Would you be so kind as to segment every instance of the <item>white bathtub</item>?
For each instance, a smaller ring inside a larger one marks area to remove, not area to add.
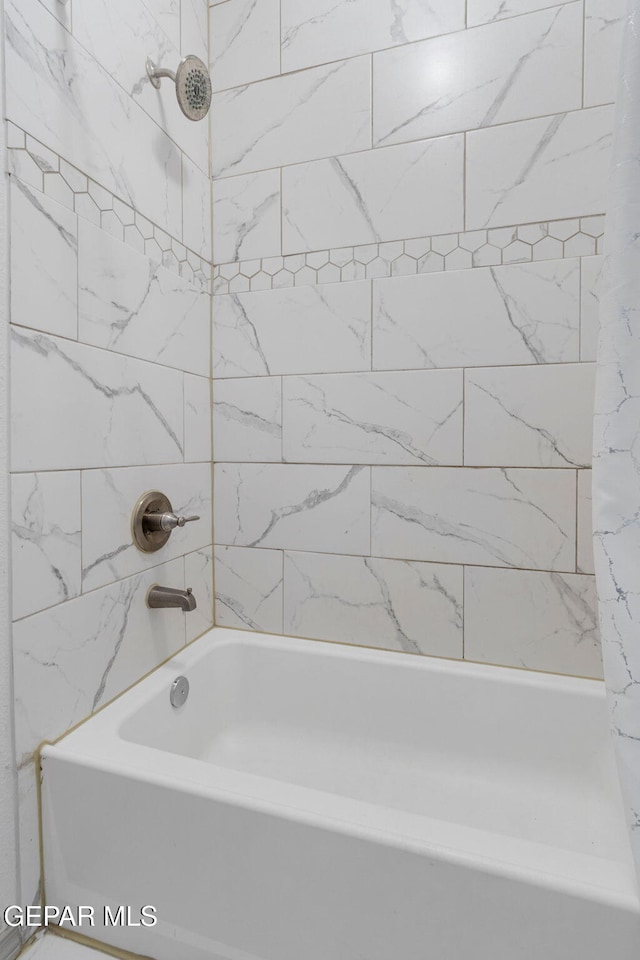
[[[156,906],[160,922],[153,928],[83,929],[95,938],[162,960],[600,960],[639,960],[640,910],[609,739],[603,687],[600,683],[330,644],[215,629],[63,740],[43,751],[43,822],[46,902],[71,905]],[[187,703],[176,710],[169,703],[170,682],[179,674],[187,675],[192,689]]]

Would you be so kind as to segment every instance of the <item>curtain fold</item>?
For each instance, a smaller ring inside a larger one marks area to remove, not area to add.
[[[621,73],[615,117],[612,171],[606,229],[607,243],[603,294],[601,301],[594,429],[593,505],[595,564],[604,665],[611,720],[635,864],[640,883],[640,0],[630,0],[621,59]]]

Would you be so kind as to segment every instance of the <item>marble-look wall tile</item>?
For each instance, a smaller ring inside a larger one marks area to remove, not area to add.
[[[513,223],[599,214],[605,210],[613,117],[611,107],[594,108],[470,132],[467,136],[467,199],[466,228],[470,230]]]
[[[79,595],[81,588],[81,529],[80,474],[76,472],[55,472],[38,474],[14,474],[11,480],[12,522],[12,590],[13,595],[12,618],[16,620]]]
[[[183,214],[182,235],[183,243],[209,262],[212,258],[211,204],[212,200],[211,182],[208,174],[203,171],[187,157],[183,156],[182,165]]]
[[[281,551],[272,550],[216,546],[215,551],[215,618],[217,626],[223,626],[279,634],[283,632],[283,555]]]
[[[280,0],[229,0],[210,9],[210,26],[209,57],[213,89],[217,91],[274,76],[280,74]]]
[[[372,553],[379,556],[444,562],[573,571],[575,567],[576,486],[574,472],[566,470],[487,469],[432,467],[372,467]]]
[[[208,26],[208,0],[181,0],[181,49],[182,55],[195,54],[206,63],[208,59],[208,45],[209,41]]]
[[[156,21],[167,35],[176,48],[180,48],[180,32],[181,28],[180,19],[180,0],[143,0],[143,2]]]
[[[577,536],[577,569],[578,573],[594,574],[593,528],[592,513],[592,470],[580,470],[578,474],[578,493]]]
[[[614,102],[616,98],[623,32],[628,11],[628,0],[585,0],[585,36],[584,103],[586,107]]]
[[[422,464],[462,464],[462,422],[463,374],[461,370],[441,371],[416,371],[397,373],[364,373],[285,378],[283,384],[283,423],[284,459],[292,462]]]
[[[184,559],[185,569],[185,586],[191,588],[196,599],[197,606],[195,610],[190,612],[186,618],[186,642],[190,642],[208,630],[213,626],[214,606],[213,581],[214,564],[213,559],[213,550],[212,546],[207,547],[186,555]]]
[[[164,80],[160,90],[155,89],[148,80],[145,65],[148,57],[157,65],[174,70],[180,60],[179,44],[172,42],[154,15],[156,3],[149,3],[148,8],[139,0],[109,0],[108,4],[77,2],[73,18],[73,35],[89,53],[127,93],[205,173],[208,166],[208,148],[206,124],[195,124],[184,117],[168,81]]]
[[[42,898],[38,798],[38,789],[37,778],[39,774],[34,760],[25,761],[18,771],[18,832],[20,875],[20,905],[40,904]]]
[[[568,259],[374,280],[373,365],[375,369],[405,369],[423,367],[472,366],[507,364],[552,363],[579,360],[580,270],[579,260]]]
[[[572,0],[467,0],[467,25],[471,27],[476,25],[500,20],[505,18],[512,17],[559,5],[559,3],[565,3],[572,2]]]
[[[7,92],[6,105],[7,117],[97,181],[123,198],[176,237],[181,228],[181,155],[177,146],[92,57],[36,0],[8,0],[5,11]]]
[[[79,223],[79,249],[78,272],[79,294],[79,338],[84,342],[109,350],[205,376],[209,375],[210,327],[210,297],[206,291],[185,281],[175,273],[82,219]]]
[[[210,379],[186,374],[184,380],[184,459],[188,462],[210,461],[212,456],[211,411],[211,392]]]
[[[584,257],[581,262],[581,343],[580,356],[582,360],[596,360],[600,325],[599,321],[600,297],[604,263],[604,256]]]
[[[78,245],[76,216],[59,204],[29,187],[16,178],[12,178],[11,193],[11,322],[69,338],[77,339],[78,323],[77,290],[77,269]]]
[[[514,367],[483,368],[465,371],[464,464],[470,466],[567,467],[589,466],[592,456],[593,410],[595,386],[595,364],[575,363]]]
[[[145,570],[164,562],[205,547],[211,542],[211,464],[201,463],[84,471],[82,477],[82,585],[85,592]],[[135,546],[131,533],[131,518],[136,502],[147,490],[160,490],[168,496],[176,513],[185,516],[199,515],[200,519],[174,531],[160,553],[145,553]]]
[[[401,5],[391,0],[321,0],[282,0],[282,70],[293,70],[410,42],[464,28],[464,0],[447,0],[443,3],[426,3],[421,0],[406,0]]]
[[[266,547],[339,553],[368,554],[370,550],[370,482],[369,469],[362,466],[343,467],[339,466],[278,464],[216,464],[215,471],[214,525],[218,544],[231,546]]]
[[[70,29],[72,18],[72,13],[73,5],[72,0],[41,0],[41,4],[68,29]]]
[[[181,372],[131,359],[78,343],[14,328],[12,332],[11,389],[12,421],[12,470],[17,471],[36,471],[125,465],[133,463],[170,463],[183,460],[183,376]]]
[[[423,236],[427,223],[432,233],[449,233],[463,229],[463,136],[452,136],[444,138],[401,145],[288,167],[283,170],[283,252],[289,253]]]
[[[370,557],[350,557],[286,552],[285,556],[284,579],[285,632],[290,634],[318,639],[325,639],[414,653],[460,658],[463,652],[463,569],[457,566],[382,559]]]
[[[541,572],[465,568],[465,655],[467,659],[559,673],[568,673],[601,678],[602,669],[598,631],[594,577]]]
[[[277,462],[282,461],[282,379],[278,377],[263,377],[219,380],[214,385],[213,423],[214,457],[216,461]]]
[[[289,75],[267,80],[214,95],[212,106],[212,166],[214,176],[228,176],[365,149],[371,147],[371,73],[369,57],[340,62]]]
[[[16,738],[18,761],[23,763],[44,739],[53,740],[121,692],[179,649],[185,642],[185,614],[179,610],[149,610],[145,603],[146,591],[156,581],[184,589],[184,562],[180,558],[141,574],[87,594],[19,621],[13,626]]]
[[[226,263],[242,259],[279,256],[281,252],[281,186],[279,170],[269,170],[249,175],[215,180],[213,184],[213,254],[216,263]]]
[[[581,1],[513,19],[505,20],[376,54],[374,58],[373,100],[374,104],[374,145],[383,145],[436,136],[581,108],[582,101],[582,52],[583,10]]]
[[[216,297],[213,328],[213,369],[215,378],[368,370],[370,365],[371,288],[367,281],[340,284],[308,286]]]

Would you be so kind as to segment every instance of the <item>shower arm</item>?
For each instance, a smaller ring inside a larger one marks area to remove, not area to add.
[[[146,63],[146,71],[150,81],[155,88],[159,90],[161,78],[166,77],[176,82],[176,72],[166,68],[161,68],[156,66],[151,59],[148,59]]]

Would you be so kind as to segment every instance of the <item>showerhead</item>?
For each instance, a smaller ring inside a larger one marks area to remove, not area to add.
[[[150,81],[154,87],[159,88],[161,77],[168,77],[174,81],[178,103],[182,111],[187,118],[194,121],[202,119],[207,115],[211,104],[212,90],[209,74],[205,63],[195,55],[188,55],[180,63],[175,73],[165,68],[157,68],[151,60],[147,60],[146,68]]]

